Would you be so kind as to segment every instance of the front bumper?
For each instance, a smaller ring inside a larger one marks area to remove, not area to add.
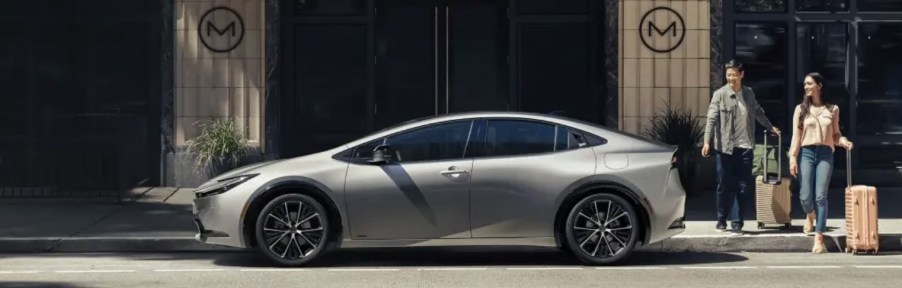
[[[240,215],[241,207],[234,208],[231,200],[227,198],[228,193],[216,195],[201,198],[197,198],[193,200],[193,220],[196,227],[196,231],[195,240],[204,243],[244,248],[245,246],[242,240],[242,233],[240,233]]]

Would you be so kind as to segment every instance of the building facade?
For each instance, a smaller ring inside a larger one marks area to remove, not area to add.
[[[770,119],[784,131],[790,131],[792,109],[802,98],[802,76],[816,70],[828,77],[827,94],[841,108],[841,130],[857,145],[851,166],[872,185],[891,185],[902,167],[902,91],[899,79],[902,57],[890,51],[902,41],[902,2],[885,0],[682,0],[258,0],[62,1],[4,1],[5,42],[0,43],[0,78],[9,88],[3,97],[0,137],[0,192],[3,197],[106,195],[101,192],[151,185],[193,187],[208,177],[195,170],[184,146],[199,133],[198,123],[214,119],[234,119],[253,147],[249,162],[298,156],[326,149],[396,123],[436,114],[488,110],[544,112],[561,111],[569,116],[640,135],[665,105],[688,110],[703,122],[712,91],[724,85],[723,62],[734,58],[746,63],[746,85],[754,88]],[[837,157],[838,170],[847,167],[843,157]]]

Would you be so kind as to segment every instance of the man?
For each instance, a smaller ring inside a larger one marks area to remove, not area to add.
[[[732,235],[741,235],[744,222],[743,217],[743,209],[752,180],[754,129],[756,121],[776,134],[780,134],[780,130],[773,126],[758,103],[752,88],[741,85],[744,74],[742,64],[734,59],[725,64],[727,84],[713,93],[708,111],[702,153],[703,157],[708,157],[713,149],[716,157],[717,185],[716,191],[717,211],[717,223],[715,229],[722,232],[726,231],[727,214],[731,212],[732,224]]]

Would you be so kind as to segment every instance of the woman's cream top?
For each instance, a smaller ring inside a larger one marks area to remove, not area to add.
[[[800,129],[799,126],[799,118],[801,114],[801,105],[797,105],[793,117],[793,130],[792,139],[789,156],[792,163],[797,163],[796,160],[802,146],[813,145],[823,145],[828,146],[835,151],[835,146],[842,142],[843,137],[840,132],[839,125],[839,107],[835,105],[817,107],[813,105],[809,107],[809,113],[804,120]]]

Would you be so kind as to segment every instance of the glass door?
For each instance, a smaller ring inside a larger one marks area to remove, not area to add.
[[[376,5],[376,124],[379,128],[427,116],[481,110],[508,110],[507,78],[507,30],[506,1],[495,0],[489,1],[464,0],[457,1],[381,0]]]
[[[827,102],[838,106],[840,110],[840,130],[847,136],[851,131],[851,102],[849,70],[849,24],[845,22],[799,22],[796,26],[797,47],[796,68],[797,75],[793,79],[792,85],[794,94],[788,97],[790,107],[788,115],[792,117],[795,106],[802,102],[804,95],[804,89],[803,82],[806,75],[812,72],[819,72],[825,79],[823,90],[823,96]],[[834,166],[841,169],[845,169],[846,157],[835,157]],[[788,119],[790,126],[794,119]]]

